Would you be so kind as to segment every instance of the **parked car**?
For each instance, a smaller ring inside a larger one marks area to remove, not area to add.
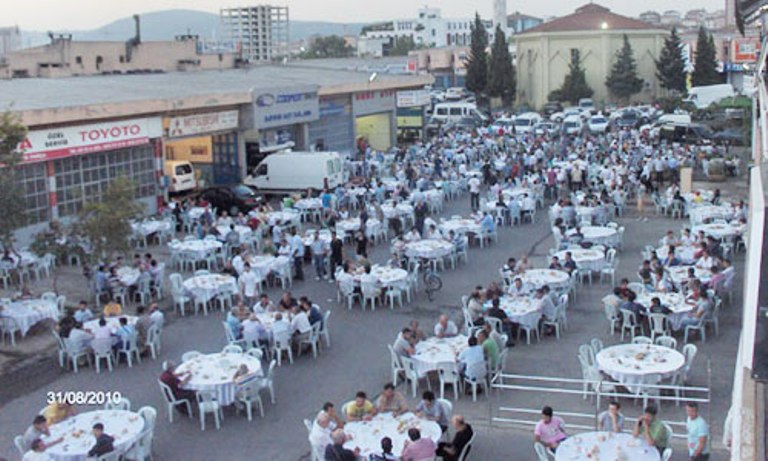
[[[717,132],[712,135],[712,141],[717,144],[729,144],[735,146],[740,146],[744,145],[744,134],[742,129],[734,127],[735,128],[729,128],[722,131]]]
[[[559,133],[559,129],[557,125],[551,122],[539,122],[534,128],[534,133],[539,136],[547,135],[551,137],[556,137]]]
[[[517,116],[515,120],[515,132],[519,134],[527,133],[532,131],[535,125],[541,122],[541,116],[537,113],[533,112],[529,112]]]
[[[605,133],[608,129],[609,124],[608,119],[601,114],[590,117],[588,124],[588,128],[591,133],[596,134],[601,133]]]
[[[202,198],[209,202],[211,206],[216,208],[220,211],[226,211],[231,215],[236,215],[240,212],[247,212],[258,206],[263,199],[255,193],[253,189],[243,184],[233,184],[231,185],[223,185],[208,187],[200,194]]]
[[[573,115],[566,118],[563,122],[563,130],[566,135],[573,136],[577,136],[581,134],[583,130],[583,124],[582,120],[580,116]]]
[[[505,117],[497,118],[490,126],[493,132],[497,133],[502,130],[506,133],[511,133],[514,131],[514,127],[515,117]]]
[[[685,124],[673,123],[662,125],[659,129],[659,138],[670,143],[693,144],[712,144],[713,135],[710,129],[704,125],[696,124]]]
[[[446,129],[450,129],[473,130],[477,129],[483,125],[483,121],[477,117],[467,116],[454,121],[451,121],[445,124]]]
[[[543,105],[542,112],[545,117],[550,117],[552,114],[563,111],[563,107],[561,103],[556,101],[550,101]]]
[[[615,124],[618,129],[634,128],[638,128],[641,124],[641,119],[640,115],[637,111],[630,109],[625,109],[617,118],[615,121]]]
[[[580,110],[585,111],[589,111],[591,116],[597,112],[594,102],[591,98],[581,98],[578,103],[578,106]]]

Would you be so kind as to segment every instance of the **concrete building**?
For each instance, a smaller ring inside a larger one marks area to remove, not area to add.
[[[509,32],[507,14],[507,0],[493,0],[493,31],[495,32],[497,26],[502,28],[501,29],[508,38]]]
[[[409,53],[409,59],[413,60],[416,70],[421,73],[427,73],[434,77],[434,87],[439,88],[460,87],[464,86],[466,77],[466,62],[468,58],[470,50],[469,46],[451,46],[449,47],[433,48],[413,51]]]
[[[517,11],[507,16],[507,31],[511,34],[521,33],[537,26],[544,22],[542,18],[534,17],[529,15],[523,14]]]
[[[273,61],[288,56],[289,46],[289,11],[287,7],[268,5],[223,8],[219,11],[224,34],[227,39],[240,44],[243,59],[253,62]]]
[[[644,81],[643,90],[636,96],[636,100],[649,101],[658,95],[659,88],[655,74],[655,60],[659,55],[668,31],[641,21],[616,14],[604,7],[596,4],[587,4],[577,9],[574,13],[546,23],[515,36],[517,48],[517,68],[518,72],[517,101],[538,108],[545,103],[550,92],[561,87],[574,51],[579,51],[587,82],[594,91],[594,98],[598,104],[612,101],[604,82],[614,61],[616,52],[622,47],[624,34],[628,36],[633,49],[639,76]]]
[[[673,10],[666,10],[661,16],[661,24],[665,26],[676,26],[680,24],[682,20],[682,15],[679,11]]]
[[[658,12],[654,11],[647,11],[639,14],[639,19],[649,24],[657,26],[661,24],[661,16]]]
[[[30,227],[20,232],[20,238],[40,229],[50,219],[71,219],[88,202],[99,199],[111,181],[120,176],[130,176],[137,183],[137,196],[146,206],[147,212],[154,212],[164,195],[163,160],[191,160],[206,184],[237,183],[261,159],[289,140],[298,151],[320,146],[333,151],[354,152],[357,137],[364,137],[377,149],[389,149],[396,141],[396,99],[399,91],[419,90],[433,81],[429,76],[380,74],[372,81],[368,72],[362,72],[290,65],[188,73],[86,77],[51,79],[14,79],[0,82],[0,107],[11,107],[29,129],[28,136],[20,145],[24,160],[19,167],[20,186],[24,191]]]
[[[19,26],[14,26],[10,27],[4,27],[0,28],[0,62],[2,62],[8,54],[20,48],[21,44],[21,36]]]
[[[149,73],[225,69],[234,68],[238,59],[237,52],[209,52],[200,46],[197,36],[182,36],[173,41],[143,42],[137,32],[135,37],[124,42],[85,42],[73,41],[69,35],[51,35],[51,43],[47,45],[19,50],[10,53],[6,56],[5,63],[0,63],[0,78],[23,78],[30,77],[47,78],[112,74]]]

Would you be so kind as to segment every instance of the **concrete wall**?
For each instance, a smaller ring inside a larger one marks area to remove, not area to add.
[[[556,33],[550,34],[525,34],[516,36],[518,83],[518,101],[539,108],[547,101],[548,94],[561,86],[568,72],[571,56],[571,49],[578,49],[581,56],[582,66],[585,70],[587,82],[594,91],[593,97],[598,105],[612,100],[605,85],[605,80],[615,59],[615,55],[623,43],[623,31],[596,31],[591,32]],[[649,101],[657,96],[659,90],[654,59],[659,56],[666,32],[657,30],[649,31],[627,31],[638,68],[638,75],[648,83],[632,100]]]

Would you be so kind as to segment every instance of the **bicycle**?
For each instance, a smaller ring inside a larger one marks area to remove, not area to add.
[[[430,302],[434,300],[434,294],[440,290],[441,290],[443,284],[442,280],[436,271],[432,269],[428,263],[425,264],[426,267],[423,277],[423,281],[425,286],[426,293]]]

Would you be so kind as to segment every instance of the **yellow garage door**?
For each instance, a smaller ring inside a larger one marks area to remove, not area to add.
[[[380,150],[387,150],[392,147],[391,138],[392,129],[390,121],[390,113],[381,113],[356,118],[356,133],[357,137],[363,137],[368,140],[369,145],[375,149]]]

